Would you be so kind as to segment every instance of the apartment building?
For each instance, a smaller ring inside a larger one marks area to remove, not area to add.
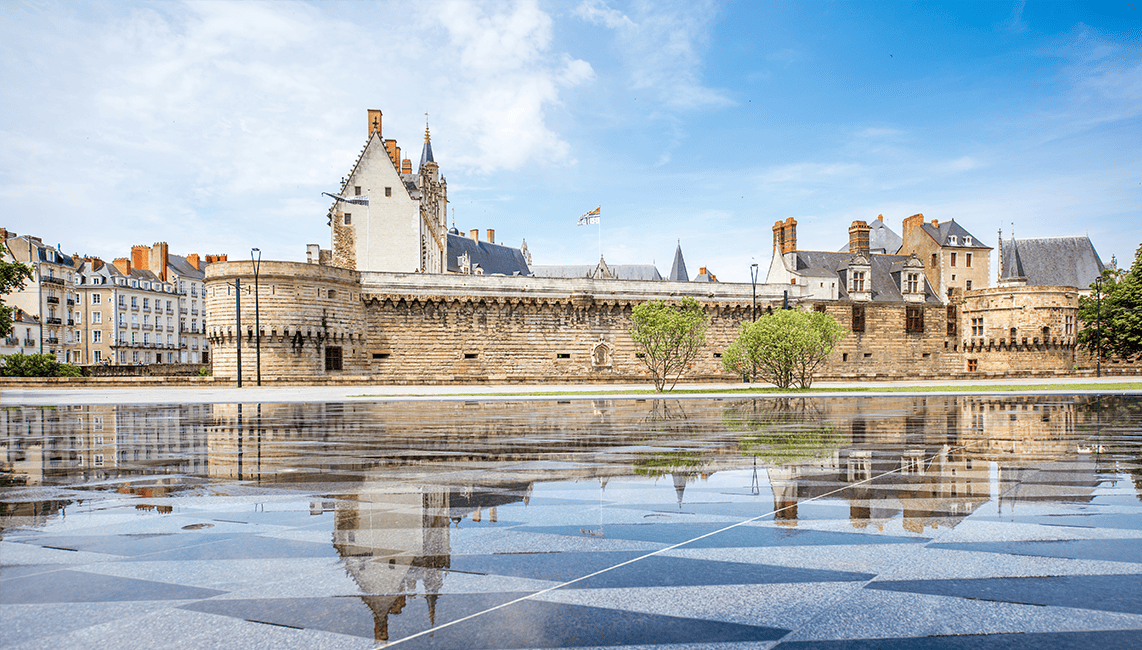
[[[109,264],[97,258],[84,259],[81,275],[82,279],[77,291],[85,322],[84,346],[91,363],[117,364],[208,363],[210,355],[205,332],[206,322],[203,267],[208,263],[226,256],[171,255],[165,242],[150,246],[134,246],[130,258],[118,258]]]
[[[26,353],[45,353],[54,355],[58,361],[75,364],[88,363],[82,349],[82,318],[76,309],[77,259],[62,253],[60,249],[45,245],[40,238],[26,235],[19,236],[0,227],[0,235],[6,243],[5,261],[19,261],[31,267],[33,274],[22,290],[5,295],[5,304],[16,307],[29,317],[29,323],[36,322],[40,325],[39,346],[23,346]],[[23,336],[28,334],[26,326]]]

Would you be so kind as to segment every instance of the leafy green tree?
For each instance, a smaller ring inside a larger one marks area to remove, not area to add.
[[[0,375],[8,377],[79,377],[83,376],[82,370],[76,366],[60,362],[52,354],[35,354],[27,355],[19,353],[1,357]]]
[[[1097,351],[1101,339],[1102,355],[1128,359],[1142,352],[1142,311],[1132,311],[1142,309],[1142,246],[1138,247],[1134,262],[1128,272],[1106,270],[1102,272],[1101,301],[1098,297],[1099,290],[1095,283],[1091,284],[1092,296],[1080,296],[1078,316],[1085,326],[1077,335],[1078,345],[1093,354]]]
[[[632,311],[631,317],[633,324],[630,334],[652,376],[656,391],[662,392],[669,381],[671,391],[680,377],[704,346],[708,317],[703,307],[693,298],[687,297],[678,305],[669,304],[659,301],[650,301],[637,305]]]
[[[794,310],[782,310],[769,315],[763,315],[755,322],[742,324],[737,340],[724,351],[722,358],[723,367],[730,372],[748,376],[753,380],[760,379],[781,388],[789,388],[796,385],[802,388],[809,388],[816,370],[832,352],[837,342],[847,334],[847,330],[826,313]]]
[[[13,308],[4,304],[3,299],[4,295],[23,289],[25,281],[32,278],[32,268],[16,260],[10,262],[3,260],[3,255],[6,249],[6,244],[0,240],[0,336],[8,336],[12,330],[13,315]]]

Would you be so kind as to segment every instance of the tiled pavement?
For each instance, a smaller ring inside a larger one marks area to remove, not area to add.
[[[213,482],[169,494],[53,492],[70,503],[63,509],[26,515],[26,525],[6,530],[0,545],[0,643],[4,648],[469,648],[837,648],[1142,648],[1142,502],[1129,474],[1093,468],[1089,455],[1050,459],[1005,478],[998,463],[989,463],[985,493],[959,513],[899,480],[900,471],[888,467],[863,482],[841,482],[807,473],[798,480],[803,498],[774,517],[787,476],[754,469],[741,459],[701,476],[617,476],[596,480],[512,481],[528,463],[502,463],[479,471],[484,480],[472,483],[463,472],[375,475],[348,489],[344,484]]]

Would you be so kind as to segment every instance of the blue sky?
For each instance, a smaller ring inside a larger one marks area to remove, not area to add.
[[[577,215],[602,205],[602,250],[609,263],[655,263],[666,273],[679,240],[692,275],[706,265],[724,281],[748,281],[749,263],[769,264],[773,221],[796,217],[800,248],[834,250],[845,244],[851,220],[883,217],[895,231],[910,214],[957,222],[994,247],[997,229],[1023,237],[1089,234],[1101,256],[1128,264],[1142,239],[1142,14],[1138,2],[617,2],[254,2],[58,3],[29,0],[6,4],[0,27],[0,191],[1,225],[78,253],[110,258],[128,255],[130,245],[167,241],[173,252],[224,253],[239,259],[257,245],[268,259],[304,259],[305,243],[329,244],[322,191],[334,191],[365,141],[367,108],[384,110],[384,131],[417,160],[428,111],[436,157],[447,180],[458,229],[494,228],[503,243],[527,242],[536,264],[594,263],[598,254],[598,230],[574,225]]]

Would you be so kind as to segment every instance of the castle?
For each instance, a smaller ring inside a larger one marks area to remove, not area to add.
[[[848,245],[840,253],[800,250],[793,218],[774,224],[773,258],[765,284],[689,282],[684,279],[619,279],[601,261],[595,272],[533,274],[528,250],[496,244],[490,229],[486,241],[446,228],[447,184],[435,160],[427,127],[417,173],[394,140],[381,137],[381,111],[370,110],[368,140],[328,211],[332,248],[309,245],[308,263],[263,261],[256,288],[251,262],[218,262],[207,267],[206,284],[215,377],[236,378],[240,337],[246,377],[260,354],[262,375],[287,380],[360,380],[393,383],[486,382],[646,382],[650,377],[629,335],[632,308],[643,301],[697,299],[710,316],[706,348],[685,376],[692,381],[740,380],[722,370],[721,353],[736,337],[741,324],[757,314],[788,307],[827,312],[849,330],[820,373],[827,377],[949,377],[1020,372],[1063,373],[1074,368],[1078,287],[1030,284],[1015,265],[1007,264],[996,287],[988,287],[990,249],[954,221],[926,223],[922,214],[903,220],[904,237],[894,235],[882,220],[852,222]],[[244,297],[239,328],[233,282],[240,278]],[[260,335],[254,335],[254,290],[258,294]]]

